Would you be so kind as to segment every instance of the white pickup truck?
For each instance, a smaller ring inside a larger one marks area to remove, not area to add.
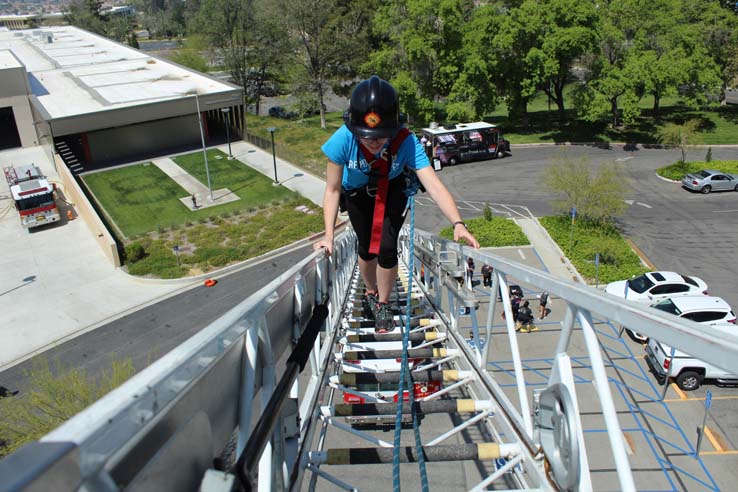
[[[697,390],[704,380],[715,380],[718,384],[738,385],[738,376],[732,374],[711,364],[704,362],[676,349],[672,360],[671,355],[672,347],[661,343],[651,338],[645,348],[647,364],[661,383],[668,374],[674,378],[679,388],[685,391]],[[718,337],[723,330],[727,333],[735,333],[736,327],[732,325],[716,325],[712,327]]]

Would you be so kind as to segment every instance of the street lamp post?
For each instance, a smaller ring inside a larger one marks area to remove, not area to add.
[[[209,166],[203,129],[202,122],[202,117],[200,112],[199,99],[197,93],[194,93],[195,97],[197,110],[197,116],[198,120],[201,139],[206,171],[207,181],[211,202],[215,202],[214,201],[209,171]]]
[[[266,129],[269,131],[271,135],[272,151],[273,156],[274,176],[274,185],[278,185],[280,184],[277,177],[276,155],[275,152],[274,133],[276,129],[275,127],[270,127]]]
[[[226,128],[228,147],[228,160],[233,159],[233,157],[231,149],[231,144],[229,130],[229,116],[230,108],[223,108],[220,110],[224,113],[225,117]]]

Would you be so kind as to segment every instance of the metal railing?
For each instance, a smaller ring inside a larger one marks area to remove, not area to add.
[[[308,357],[309,376],[303,389],[296,383],[290,387],[290,403],[283,406],[274,431],[258,459],[258,486],[260,490],[299,490],[306,469],[320,476],[327,475],[307,457],[314,439],[322,392],[327,383],[328,367],[356,267],[356,251],[354,234],[350,229],[337,238],[333,256],[329,261],[323,253],[314,253],[133,378],[54,431],[0,462],[1,490],[124,490],[150,491],[227,490],[235,475],[226,473],[230,465],[214,471],[213,462],[232,443],[238,458],[250,437],[254,421],[264,410],[276,387],[284,356],[296,345],[316,305],[327,303],[328,311],[323,337],[318,337]],[[469,376],[464,381],[478,400],[491,399],[498,426],[490,434],[515,445],[518,455],[476,488],[480,490],[502,473],[514,473],[520,463],[526,467],[526,479],[519,478],[520,488],[553,489],[549,476],[562,488],[592,490],[571,365],[567,353],[575,326],[581,328],[621,490],[636,490],[633,480],[592,319],[611,320],[738,374],[738,335],[723,337],[718,344],[707,327],[620,300],[587,286],[560,279],[539,270],[442,239],[422,231],[415,231],[415,272],[419,285],[443,326],[457,368]],[[546,388],[529,398],[507,288],[511,279],[548,292],[567,304],[557,343],[550,348],[554,364]],[[511,399],[485,366],[502,349],[500,343],[491,344],[498,290],[502,292],[507,348],[512,356],[517,395]],[[467,257],[495,268],[485,323],[477,320],[478,298],[463,285]],[[461,316],[470,316],[474,338],[487,343],[470,346],[460,332]],[[217,488],[206,486],[215,474],[222,478]],[[401,252],[406,264],[411,251]],[[402,244],[407,244],[407,230],[403,231]],[[552,466],[548,473],[542,457]]]

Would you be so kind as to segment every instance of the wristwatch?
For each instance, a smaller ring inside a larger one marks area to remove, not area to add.
[[[465,222],[461,221],[457,221],[453,223],[453,228],[455,229],[456,226],[460,224],[467,228]]]

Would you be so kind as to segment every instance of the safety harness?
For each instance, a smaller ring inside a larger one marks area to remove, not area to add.
[[[389,174],[391,166],[392,158],[398,151],[405,139],[410,135],[410,131],[406,128],[401,128],[392,140],[389,147],[385,147],[377,159],[359,140],[359,147],[365,159],[369,164],[371,168],[369,175],[369,183],[367,187],[368,192],[376,189],[374,210],[370,240],[369,253],[375,255],[379,254],[383,226],[385,213],[385,209],[389,187]]]

